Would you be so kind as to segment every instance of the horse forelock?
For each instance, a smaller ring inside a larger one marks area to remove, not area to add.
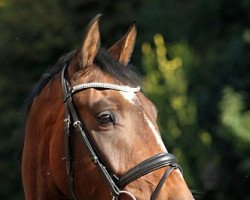
[[[110,76],[119,81],[123,83],[123,84],[127,84],[131,86],[139,86],[141,81],[139,74],[136,70],[134,66],[131,64],[126,65],[126,66],[122,64],[117,60],[112,57],[109,52],[104,49],[101,48],[97,54],[95,58],[94,63],[103,71],[107,72]]]

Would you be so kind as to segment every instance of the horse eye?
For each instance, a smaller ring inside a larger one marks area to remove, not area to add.
[[[98,122],[102,124],[107,124],[115,122],[114,121],[112,116],[110,115],[112,114],[105,113],[104,114],[100,114],[97,119],[98,119]]]

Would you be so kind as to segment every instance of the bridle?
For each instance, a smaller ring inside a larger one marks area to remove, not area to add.
[[[65,105],[65,117],[64,121],[65,143],[65,153],[66,167],[71,198],[72,200],[76,200],[78,199],[75,192],[74,185],[74,175],[72,167],[72,149],[70,128],[72,124],[76,131],[81,135],[86,148],[91,156],[92,161],[99,169],[105,181],[109,187],[112,196],[114,200],[118,200],[119,196],[122,194],[128,194],[132,199],[136,199],[132,194],[126,191],[122,190],[125,186],[143,176],[151,172],[167,166],[169,166],[163,175],[151,197],[151,200],[156,200],[165,181],[172,171],[176,169],[180,169],[182,171],[175,158],[172,154],[166,152],[158,154],[140,163],[132,168],[119,178],[112,173],[105,165],[100,156],[97,150],[93,144],[90,138],[84,125],[79,118],[74,106],[73,101],[73,95],[77,92],[79,92],[89,88],[104,89],[114,90],[128,92],[140,92],[140,87],[133,88],[131,87],[112,84],[104,83],[86,83],[71,87],[66,74],[68,63],[66,63],[63,68],[61,78],[61,82],[63,90],[63,101]]]

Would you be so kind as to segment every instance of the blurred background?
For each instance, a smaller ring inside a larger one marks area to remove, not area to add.
[[[200,192],[204,199],[221,200],[229,200],[233,199],[250,200],[250,58],[250,0],[244,0],[132,0],[127,1],[119,0],[73,0],[69,1],[57,0],[32,1],[28,0],[0,0],[0,199],[16,200],[24,199],[22,189],[20,169],[20,159],[22,144],[24,121],[22,117],[21,108],[26,95],[42,74],[56,63],[57,59],[62,55],[78,47],[81,41],[83,32],[89,20],[98,13],[104,13],[101,20],[102,46],[108,48],[125,33],[133,19],[137,20],[138,32],[138,39],[133,56],[132,62],[143,75],[143,88],[145,92],[158,108],[159,112],[158,123],[165,143],[169,151],[175,154],[184,170],[184,176],[190,188]]]

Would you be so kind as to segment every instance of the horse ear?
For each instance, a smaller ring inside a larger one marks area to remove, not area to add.
[[[134,47],[136,39],[137,31],[135,21],[133,21],[129,29],[125,35],[108,50],[112,57],[116,59],[121,63],[125,65],[126,65],[129,63]]]
[[[80,64],[81,68],[92,64],[97,53],[100,47],[100,39],[99,20],[102,14],[98,14],[91,20],[86,29],[85,32],[82,44],[80,50]]]

